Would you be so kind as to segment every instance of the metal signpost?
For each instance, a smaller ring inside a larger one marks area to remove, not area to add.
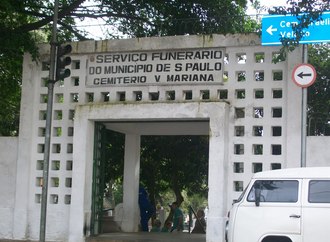
[[[307,126],[306,122],[307,116],[307,87],[311,86],[315,81],[316,79],[316,72],[315,68],[311,65],[306,63],[307,61],[307,47],[308,46],[304,45],[304,51],[303,62],[305,63],[295,66],[295,67],[292,73],[292,79],[295,83],[298,86],[302,88],[302,103],[301,124],[302,128],[301,129],[301,167],[306,167],[306,130]]]

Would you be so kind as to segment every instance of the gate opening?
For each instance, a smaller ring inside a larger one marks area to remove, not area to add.
[[[124,170],[125,140],[125,133],[133,131],[140,134],[140,158],[139,185],[147,190],[154,212],[149,222],[149,228],[151,229],[153,221],[160,220],[163,226],[170,212],[169,204],[175,201],[182,201],[181,208],[185,215],[185,232],[190,232],[196,220],[192,215],[190,208],[195,210],[207,208],[209,144],[209,137],[207,133],[209,122],[206,120],[200,121],[160,122],[126,122],[122,123],[106,122],[95,122],[94,152],[93,171],[92,200],[91,235],[121,231],[121,223],[120,219],[122,211]]]

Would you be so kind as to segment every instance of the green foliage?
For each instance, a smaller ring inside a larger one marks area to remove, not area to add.
[[[18,130],[19,119],[20,97],[21,88],[20,87],[20,77],[22,61],[18,60],[12,61],[8,55],[4,54],[0,56],[0,135],[5,136],[9,136],[16,135],[16,131]]]
[[[309,135],[330,135],[330,123],[329,125],[330,118],[330,44],[319,44],[311,46],[308,50],[309,54],[309,63],[315,67],[317,74],[317,78],[314,84],[308,87],[308,113]]]
[[[180,35],[191,34],[208,34],[221,33],[225,34],[229,33],[246,32],[255,31],[256,23],[245,16],[244,11],[246,4],[245,0],[236,1],[226,0],[219,1],[209,0],[178,0],[174,1],[170,0],[149,0],[139,1],[131,0],[121,1],[121,3],[112,4],[114,1],[106,0],[103,2],[109,5],[114,17],[108,20],[109,25],[115,26],[124,34],[131,37],[160,36]]]
[[[0,68],[0,136],[13,136],[18,135],[20,103],[22,67],[24,52],[30,52],[35,60],[37,57],[37,43],[44,41],[46,36],[51,32],[48,31],[53,14],[53,9],[52,4],[47,1],[33,0],[1,0],[0,6]],[[72,24],[73,18],[67,23]],[[43,31],[39,30],[44,27]],[[72,38],[72,33],[69,34]]]
[[[194,210],[196,212],[199,210],[197,209],[202,209],[204,210],[207,206],[208,205],[207,201],[207,197],[199,194],[193,194],[189,196],[184,192],[184,200],[181,206],[182,209],[187,215],[189,212],[190,205]]]
[[[161,200],[159,194],[165,191],[169,186],[173,190],[176,199],[180,204],[184,199],[181,191],[185,190],[188,196],[195,194],[200,194],[205,196],[207,193],[208,156],[208,137],[200,136],[145,136],[142,140],[141,145],[142,149],[141,156],[141,181],[147,188],[153,202],[157,200]]]
[[[109,130],[107,130],[107,134],[105,142],[106,142],[107,147],[106,152],[104,155],[107,159],[107,161],[105,165],[105,173],[106,181],[113,183],[111,184],[116,184],[117,187],[119,185],[117,184],[122,184],[123,177],[124,163],[124,157],[125,135],[121,133]]]
[[[143,136],[141,142],[141,149],[140,182],[145,187],[149,194],[151,200],[154,205],[160,204],[165,207],[170,203],[176,200],[181,202],[186,199],[183,197],[197,199],[196,194],[201,197],[206,198],[208,187],[207,188],[208,160],[208,136]],[[106,142],[107,146],[105,157],[107,157],[107,161],[105,165],[105,174],[106,188],[105,193],[109,196],[115,197],[116,204],[121,200],[120,195],[122,191],[120,190],[123,180],[124,158],[124,146],[125,138],[123,134],[111,131],[108,131]],[[186,195],[182,194],[184,190]]]
[[[195,1],[189,0],[144,0],[140,1],[132,0],[117,1],[107,0],[59,0],[58,25],[58,42],[74,40],[85,40],[86,33],[77,29],[76,20],[93,19],[102,19],[113,28],[117,28],[118,31],[111,31],[108,37],[119,38],[125,35],[130,37],[193,34],[201,34],[247,32],[255,31],[257,27],[255,22],[244,16],[244,9],[246,5],[246,0],[221,0],[199,0]],[[54,11],[54,1],[30,0],[1,0],[0,5],[0,85],[1,89],[0,94],[0,127],[0,135],[18,135],[19,111],[19,105],[23,54],[29,51],[36,60],[38,56],[36,44],[40,42],[50,41]]]
[[[0,135],[7,136],[17,135],[19,122],[20,95],[21,89],[22,58],[25,51],[32,53],[35,57],[36,51],[36,46],[34,40],[34,36],[30,33],[17,30],[20,24],[30,22],[31,17],[24,14],[21,14],[16,11],[18,9],[22,10],[24,7],[22,1],[13,1],[5,0],[0,3],[0,52],[0,130]]]
[[[329,113],[330,111],[330,85],[329,80],[330,76],[329,72],[330,64],[329,56],[330,56],[329,44],[325,44],[321,45],[309,46],[309,61],[315,68],[317,72],[317,79],[315,83],[308,88],[308,135],[330,135],[330,123],[329,125],[330,117]],[[277,7],[269,10],[269,14],[290,14],[297,16],[298,24],[292,26],[295,38],[282,38],[282,47],[280,53],[274,61],[274,62],[278,62],[286,58],[288,52],[293,51],[298,46],[300,41],[304,36],[307,27],[312,23],[316,21],[322,20],[322,13],[330,10],[330,1],[308,0],[304,0],[302,1],[288,1],[288,7]]]
[[[307,28],[310,24],[314,22],[322,19],[322,13],[330,10],[330,2],[328,1],[311,0],[293,1],[287,1],[287,6],[276,7],[269,9],[269,14],[276,14],[285,15],[290,14],[296,16],[298,23],[292,25],[292,29],[294,34],[292,38],[286,38],[288,37],[281,38],[282,46],[278,59],[273,60],[275,63],[280,61],[281,59],[286,58],[288,52],[293,51],[299,44],[299,43],[304,36]]]

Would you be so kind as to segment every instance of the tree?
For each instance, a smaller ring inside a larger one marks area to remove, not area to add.
[[[104,165],[104,182],[105,192],[104,190],[105,195],[113,207],[114,206],[122,202],[122,188],[123,182],[124,162],[125,140],[125,135],[121,133],[110,130],[104,130],[106,134],[103,141],[106,147],[104,150],[105,154],[102,155],[107,159]]]
[[[330,75],[329,71],[330,63],[329,55],[330,51],[330,44],[318,44],[309,46],[308,60],[315,68],[317,72],[317,79],[315,83],[308,88],[308,135],[330,135],[329,119],[330,105],[330,85],[329,81]],[[288,1],[288,7],[277,7],[269,10],[269,14],[289,14],[297,16],[298,23],[292,26],[292,28],[295,34],[293,38],[282,38],[283,47],[281,50],[281,54],[278,58],[282,58],[286,56],[287,51],[291,51],[295,49],[295,47],[299,45],[299,41],[304,37],[305,29],[312,23],[323,19],[322,13],[330,10],[330,1],[326,0],[322,1],[318,0],[303,0],[299,1]]]
[[[308,135],[330,135],[330,123],[329,125],[330,117],[330,44],[319,44],[317,45],[310,46],[309,51],[309,62],[315,67],[317,74],[317,78],[315,83],[308,88],[308,125],[309,129]]]
[[[306,28],[316,21],[322,20],[322,13],[330,10],[330,1],[326,0],[303,0],[297,1],[287,0],[287,6],[284,6],[271,8],[267,11],[271,14],[276,14],[285,15],[290,14],[297,17],[297,23],[292,24],[293,37],[287,38],[289,37],[281,37],[282,47],[281,52],[277,59],[273,61],[275,62],[287,57],[286,56],[287,52],[293,51],[299,44],[300,40],[304,37]]]
[[[58,35],[59,41],[84,40],[87,33],[79,30],[76,24],[77,20],[83,20],[88,18],[97,19],[103,19],[108,25],[118,29],[117,35],[109,31],[109,37],[118,38],[124,35],[132,37],[193,34],[230,33],[255,30],[256,25],[243,15],[247,0],[224,0],[220,1],[216,0],[164,0],[125,0],[121,1],[105,0],[60,0],[59,18],[58,25],[59,31]],[[0,112],[0,135],[18,135],[19,102],[20,94],[22,57],[24,52],[29,52],[37,59],[37,42],[50,41],[51,24],[53,17],[53,1],[31,0],[1,0],[0,5],[0,76],[1,98],[0,109],[4,112]]]
[[[196,34],[230,33],[254,31],[253,25],[250,25],[251,21],[245,16],[244,12],[247,2],[246,0],[237,0],[233,1],[229,0],[216,1],[196,0],[178,0],[174,1],[168,0],[151,0],[137,1],[128,0],[120,2],[122,4],[112,4],[111,8],[111,12],[116,14],[113,18],[109,19],[107,23],[118,28],[122,33],[131,37],[135,37],[173,35]],[[111,5],[112,0],[106,0],[105,3]],[[126,16],[132,16],[129,18]]]
[[[193,197],[197,195],[206,198],[208,189],[207,181],[208,175],[208,136],[142,136],[141,143],[140,180],[141,185],[148,191],[151,202],[156,207],[157,203],[164,205],[163,201],[162,194],[167,193],[169,188],[173,191],[176,201],[180,204],[183,202],[185,194],[181,193],[185,191],[187,196]],[[125,139],[123,134],[108,130],[105,141],[107,148],[104,155],[107,159],[104,171],[106,186],[105,192],[110,198],[115,194],[108,194],[111,187],[121,185],[123,180],[124,158],[124,153]],[[121,201],[117,197],[116,202]]]
[[[13,135],[17,135],[19,119],[20,97],[20,87],[22,68],[22,57],[24,52],[27,51],[36,54],[36,46],[32,35],[28,32],[22,32],[15,29],[20,25],[28,22],[33,18],[26,15],[18,14],[15,9],[22,7],[19,1],[15,2],[15,3],[9,0],[0,1],[0,43],[1,41],[0,50],[0,118],[0,135],[8,136]]]
[[[199,194],[206,196],[207,192],[208,156],[208,136],[147,136],[142,138],[141,167],[141,180],[147,187],[153,201],[158,197],[160,193],[164,191],[169,187],[172,189],[176,197],[176,200],[180,205],[183,201],[182,191],[185,190],[188,195]]]

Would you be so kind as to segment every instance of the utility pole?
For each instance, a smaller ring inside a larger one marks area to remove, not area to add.
[[[58,10],[58,0],[55,0],[54,7],[53,25],[52,32],[52,37],[50,45],[51,45],[50,54],[50,65],[48,85],[48,93],[47,106],[46,123],[45,138],[44,151],[43,174],[42,194],[41,201],[40,226],[40,231],[39,242],[45,242],[46,228],[47,206],[48,189],[49,171],[50,146],[51,132],[52,113],[53,105],[53,92],[54,86],[56,79],[56,73],[57,39],[57,32]]]

